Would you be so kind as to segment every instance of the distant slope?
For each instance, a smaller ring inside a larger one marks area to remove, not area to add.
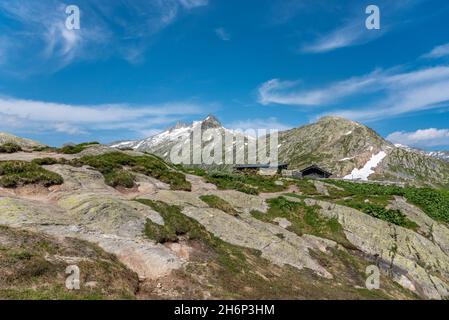
[[[0,146],[1,144],[10,143],[14,143],[19,145],[23,148],[27,149],[31,149],[31,148],[44,146],[44,145],[38,142],[28,139],[18,137],[8,133],[0,132]]]
[[[280,134],[280,160],[289,163],[291,169],[299,169],[309,165],[315,163],[332,172],[337,177],[352,179],[386,180],[396,182],[403,182],[421,185],[428,184],[436,186],[449,186],[449,163],[433,157],[423,152],[409,148],[398,147],[385,140],[373,130],[359,123],[337,117],[324,117],[317,122],[309,125],[287,131]]]

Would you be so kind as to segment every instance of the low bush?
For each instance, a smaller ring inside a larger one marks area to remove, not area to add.
[[[47,187],[54,185],[63,184],[63,179],[59,174],[48,171],[36,164],[23,161],[0,161],[0,186],[7,188],[14,188],[22,185],[33,184],[38,184]]]
[[[112,186],[119,180],[129,186],[131,185],[131,178],[134,182],[134,176],[129,172],[125,174],[123,170],[125,166],[129,171],[139,173],[153,177],[165,183],[169,184],[172,190],[180,190],[191,191],[191,184],[186,179],[184,174],[173,170],[170,166],[160,159],[151,155],[133,156],[120,152],[113,152],[95,156],[85,156],[70,163],[73,165],[88,165],[98,170],[104,175],[106,183]]]
[[[106,184],[115,188],[115,187],[119,187],[119,186],[127,188],[131,188],[135,186],[134,179],[135,181],[135,177],[131,172],[124,170],[115,170],[105,174],[104,176]]]
[[[0,145],[0,153],[15,153],[23,150],[22,149],[18,144],[12,143],[6,143],[2,145]]]
[[[63,148],[58,149],[58,152],[64,154],[77,154],[81,152],[87,148],[93,145],[97,145],[100,143],[96,142],[86,142],[88,143],[83,143],[75,145],[68,145],[61,147]]]

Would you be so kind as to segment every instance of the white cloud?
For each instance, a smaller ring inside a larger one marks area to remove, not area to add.
[[[430,52],[423,57],[431,59],[434,58],[439,58],[447,56],[449,56],[449,43],[435,47],[431,52]]]
[[[265,105],[273,103],[276,104],[293,105],[310,106],[317,106],[338,101],[338,99],[350,96],[363,90],[367,91],[378,90],[379,88],[374,86],[382,81],[380,80],[385,77],[381,72],[376,71],[368,75],[361,77],[356,77],[334,83],[324,88],[309,90],[298,90],[297,88],[301,81],[282,81],[278,79],[273,79],[266,82],[259,87],[259,102]]]
[[[174,23],[181,12],[188,12],[198,7],[208,5],[208,0],[166,0],[144,1],[120,0],[115,1],[105,0],[90,1],[86,0],[80,0],[77,4],[81,11],[81,30],[68,30],[65,26],[65,21],[68,16],[65,12],[66,4],[61,0],[48,0],[44,1],[26,0],[19,1],[0,1],[0,19],[5,16],[16,24],[13,30],[6,25],[0,25],[0,33],[10,42],[20,45],[20,50],[8,50],[3,46],[0,53],[0,59],[11,58],[9,62],[9,70],[14,68],[29,72],[52,71],[60,69],[77,60],[102,58],[112,55],[117,55],[133,63],[141,61],[143,54],[151,42],[149,39],[169,25]],[[33,58],[29,58],[30,52],[34,53]]]
[[[292,126],[279,122],[277,118],[273,117],[269,117],[271,118],[263,119],[259,118],[236,121],[228,124],[226,127],[232,129],[237,130],[239,129],[244,131],[249,129],[253,130],[264,129],[268,130],[273,129],[281,131],[287,130],[292,128]]]
[[[388,136],[387,139],[392,142],[415,147],[430,147],[445,146],[449,146],[449,129],[442,129],[430,128],[428,129],[422,129],[412,132],[406,132],[402,131],[393,133]]]
[[[359,23],[355,24],[353,23],[341,28],[334,30],[327,34],[322,36],[310,43],[303,46],[302,51],[312,53],[322,53],[346,47],[353,46],[365,43],[377,38],[382,35],[382,32],[377,30],[375,31],[370,31],[365,28],[362,24]]]
[[[140,133],[145,132],[157,126],[166,125],[186,116],[203,113],[203,109],[199,105],[187,103],[171,103],[156,105],[134,106],[122,104],[98,105],[74,105],[18,99],[7,97],[0,97],[0,117],[2,121],[2,129],[17,128],[40,131],[54,131],[73,135],[86,134],[95,130],[126,130]]]
[[[398,72],[398,68],[384,71],[378,70],[364,76],[351,78],[328,85],[317,89],[303,90],[297,88],[299,82],[283,81],[276,79],[268,81],[259,87],[259,102],[263,104],[278,104],[308,107],[312,106],[316,109],[330,108],[351,98],[362,99],[375,92],[374,100],[364,107],[329,111],[323,113],[338,115],[356,120],[375,120],[428,109],[442,108],[449,104],[449,66],[437,66],[409,72]]]
[[[215,29],[215,32],[220,39],[224,41],[227,41],[231,40],[231,35],[222,27]]]

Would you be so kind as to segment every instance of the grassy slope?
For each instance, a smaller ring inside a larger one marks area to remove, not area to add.
[[[106,299],[117,298],[126,299],[133,298],[138,286],[138,278],[136,274],[125,267],[114,255],[108,254],[95,245],[76,239],[67,238],[63,241],[47,236],[23,230],[0,226],[0,299]],[[66,290],[65,281],[67,277],[65,273],[66,266],[76,264],[80,269],[80,290]],[[79,257],[79,261],[67,263],[62,257]],[[86,285],[90,282],[90,286]]]

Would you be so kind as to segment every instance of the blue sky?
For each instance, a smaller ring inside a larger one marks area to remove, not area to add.
[[[366,124],[395,142],[430,149],[449,149],[449,2],[438,0],[399,0],[393,1],[329,0],[69,0],[0,0],[0,130],[36,139],[51,145],[94,140],[105,142],[146,137],[166,128],[178,120],[189,122],[213,113],[229,128],[290,128],[309,123],[326,114],[340,115]],[[81,11],[81,30],[66,30],[66,5],[77,5]],[[366,30],[366,6],[376,4],[381,11],[381,30]]]

